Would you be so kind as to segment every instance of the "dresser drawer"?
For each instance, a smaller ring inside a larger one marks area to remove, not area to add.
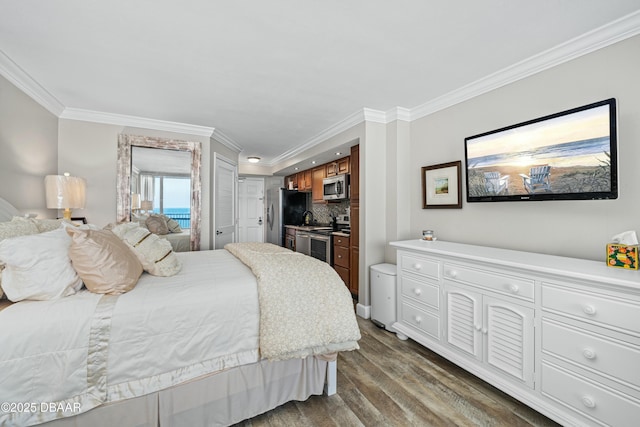
[[[439,317],[404,302],[401,305],[400,321],[404,323],[408,324],[418,329],[436,339],[439,339]]]
[[[334,246],[334,264],[346,268],[350,268],[349,255],[349,249],[344,247],[338,246]]]
[[[412,277],[404,276],[400,278],[401,293],[403,297],[407,297],[428,305],[438,310],[439,304],[439,286],[422,282]]]
[[[402,270],[408,272],[435,279],[439,279],[439,264],[437,261],[417,255],[405,253],[401,253],[400,258],[400,265]]]
[[[598,371],[606,376],[640,389],[640,370],[637,365],[640,360],[640,350],[636,347],[632,347],[625,344],[595,335],[587,331],[544,320],[542,324],[542,345],[543,351],[561,358],[567,359],[584,367]]]
[[[534,280],[521,277],[508,275],[501,273],[488,270],[475,269],[453,264],[444,264],[444,278],[446,279],[477,286],[504,294],[532,301],[534,300]]]
[[[585,416],[599,421],[608,425],[615,426],[635,425],[640,415],[640,402],[627,396],[619,395],[571,373],[547,364],[543,362],[542,369],[542,390],[543,394],[551,397],[572,408]]]
[[[640,336],[640,306],[636,303],[610,298],[603,296],[570,289],[561,289],[548,284],[542,284],[542,309],[552,310],[573,317],[586,320],[592,323],[623,330],[636,336]]]

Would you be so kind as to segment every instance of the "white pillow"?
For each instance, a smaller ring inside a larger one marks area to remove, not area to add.
[[[152,275],[159,276],[172,276],[178,273],[181,269],[182,265],[173,250],[170,242],[135,223],[130,222],[119,224],[110,230],[129,246],[137,256],[145,271]]]
[[[10,301],[33,300],[47,300],[56,299],[74,294],[82,287],[82,281],[72,267],[68,252],[72,240],[63,227],[53,231],[7,239],[0,242],[0,262],[6,264],[2,274],[2,286],[4,291]]]

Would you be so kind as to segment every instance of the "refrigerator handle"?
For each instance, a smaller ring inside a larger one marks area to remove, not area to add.
[[[271,230],[273,229],[274,219],[273,220],[274,214],[274,207],[273,202],[270,207],[267,211],[267,222],[269,226],[269,229]]]

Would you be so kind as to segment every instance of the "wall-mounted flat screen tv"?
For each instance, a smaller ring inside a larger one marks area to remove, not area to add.
[[[465,138],[467,202],[510,201],[616,199],[618,194],[617,173],[617,150],[616,99],[609,99],[496,130]]]

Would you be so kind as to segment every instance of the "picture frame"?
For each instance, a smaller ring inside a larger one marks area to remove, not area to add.
[[[462,208],[461,160],[445,163],[421,167],[423,209],[444,209],[442,208],[458,209]]]

